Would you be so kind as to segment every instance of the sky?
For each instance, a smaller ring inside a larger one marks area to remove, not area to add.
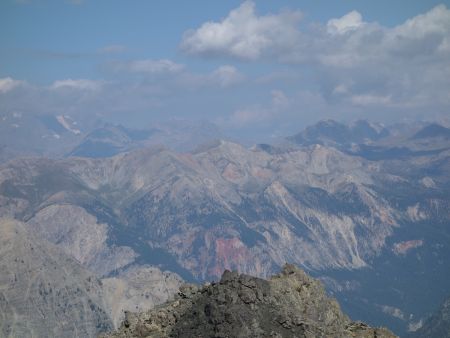
[[[297,132],[305,126],[325,118],[347,121],[362,119],[388,123],[415,120],[438,120],[450,117],[450,1],[418,0],[391,1],[339,0],[293,1],[267,0],[253,1],[91,0],[1,0],[0,8],[0,115],[14,113],[44,115],[66,114],[76,119],[98,119],[139,127],[170,119],[209,120],[230,133],[268,139]]]

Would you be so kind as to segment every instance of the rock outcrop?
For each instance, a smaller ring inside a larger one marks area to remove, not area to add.
[[[192,285],[186,285],[181,288],[177,299],[156,308],[148,312],[139,314],[129,313],[121,327],[117,332],[102,336],[103,338],[164,337],[362,337],[390,338],[395,336],[386,329],[372,328],[360,322],[353,322],[341,311],[337,302],[327,296],[321,284],[307,275],[301,270],[288,264],[283,267],[281,273],[266,280],[226,270],[219,282],[199,287]]]

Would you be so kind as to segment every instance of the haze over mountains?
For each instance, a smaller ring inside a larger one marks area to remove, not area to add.
[[[67,115],[35,115],[15,113],[0,116],[0,163],[17,157],[30,156],[43,156],[56,158],[70,156],[99,157],[107,157],[134,149],[163,144],[172,149],[180,151],[192,150],[196,146],[209,140],[221,137],[222,133],[216,125],[206,121],[194,121],[174,119],[152,125],[143,129],[128,128],[121,125],[108,123],[101,120],[89,118],[75,119]]]
[[[399,334],[416,329],[450,292],[448,267],[450,263],[449,201],[450,177],[450,130],[441,125],[424,123],[387,127],[362,121],[347,125],[326,119],[277,144],[261,144],[249,148],[229,141],[210,141],[189,152],[177,152],[165,146],[147,146],[154,135],[151,131],[132,131],[119,126],[104,126],[89,133],[65,153],[66,158],[17,158],[0,165],[0,216],[20,220],[25,233],[32,232],[44,250],[58,250],[52,257],[58,267],[70,260],[79,273],[71,273],[74,284],[96,305],[97,320],[86,326],[86,332],[97,332],[119,325],[125,310],[145,310],[170,298],[181,284],[181,279],[199,282],[217,280],[226,268],[261,277],[275,273],[287,262],[300,266],[321,280],[351,318],[363,320],[375,326],[386,326]],[[178,136],[178,140],[203,140],[213,135],[206,124],[203,134],[194,126]],[[24,275],[12,256],[4,256],[9,275]],[[23,313],[19,301],[6,298],[0,306],[14,307],[25,318],[40,312]],[[87,275],[99,283],[96,290],[84,285]],[[47,295],[36,293],[34,297],[46,303]],[[51,281],[63,286],[66,281],[55,278]],[[12,332],[10,327],[3,326],[3,335]],[[16,283],[17,292],[26,287]],[[86,157],[71,156],[77,153]]]
[[[283,0],[175,1],[3,0],[0,9],[0,336],[73,337],[121,336],[170,335],[248,335],[280,337],[361,336],[443,337],[449,329],[450,257],[450,0],[404,1],[303,1]]]

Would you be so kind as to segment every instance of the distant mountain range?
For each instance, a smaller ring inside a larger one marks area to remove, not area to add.
[[[447,148],[450,141],[450,129],[435,123],[423,123],[399,124],[386,127],[380,124],[374,124],[364,120],[357,121],[349,125],[342,124],[332,120],[323,120],[314,125],[295,135],[287,138],[288,140],[296,144],[304,146],[315,144],[319,144],[336,148],[346,153],[363,157],[369,160],[379,160],[398,159],[406,157],[427,155]]]
[[[328,145],[334,145],[340,147],[350,146],[352,144],[357,144],[376,141],[389,136],[390,135],[390,131],[382,125],[371,123],[365,120],[359,120],[349,125],[343,124],[333,120],[322,120],[316,124],[307,128],[294,136],[289,137],[289,139],[298,144],[307,145],[317,144]]]
[[[226,268],[261,277],[271,275],[287,262],[300,266],[322,281],[352,319],[363,320],[375,326],[387,326],[399,335],[416,329],[450,292],[450,230],[450,143],[446,127],[433,124],[400,125],[387,127],[360,121],[348,126],[332,121],[323,121],[284,141],[273,145],[263,144],[248,148],[229,141],[211,141],[190,151],[176,152],[165,146],[151,146],[163,130],[132,131],[118,126],[104,126],[84,136],[67,154],[74,155],[64,158],[17,158],[0,166],[0,217],[19,220],[24,223],[23,228],[77,263],[81,269],[103,283],[99,293],[107,319],[97,330],[119,324],[125,309],[145,310],[166,300],[180,284],[179,276],[185,280],[201,282],[219,279]],[[214,128],[206,126],[202,133],[182,127],[164,135],[186,145],[192,140],[211,139]],[[150,277],[149,269],[161,278],[151,288],[142,281]],[[8,262],[9,270],[14,271],[15,264]],[[0,297],[0,309],[12,302],[3,303]]]
[[[154,145],[163,145],[178,151],[189,151],[201,144],[224,136],[217,126],[212,123],[205,121],[172,120],[139,129],[128,128],[121,125],[116,125],[99,121],[84,120],[76,121],[68,115],[46,115],[38,116],[15,113],[0,116],[0,163],[15,158],[27,156],[44,156],[52,158],[61,158],[69,156],[75,156],[95,158],[101,158],[113,156],[121,153]]]

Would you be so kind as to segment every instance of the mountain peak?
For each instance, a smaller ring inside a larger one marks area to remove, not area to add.
[[[180,288],[179,298],[149,312],[138,314],[128,314],[119,331],[103,337],[139,337],[143,336],[170,337],[258,337],[264,336],[287,337],[350,337],[370,337],[390,338],[395,336],[386,329],[374,329],[362,323],[351,322],[347,316],[343,314],[337,302],[327,296],[321,283],[310,277],[294,265],[286,264],[280,273],[267,280],[225,270],[219,283],[208,284],[202,287],[187,285]]]
[[[450,139],[450,129],[436,123],[433,123],[428,125],[421,129],[413,135],[412,139],[420,139],[432,137],[443,137],[447,139]]]

